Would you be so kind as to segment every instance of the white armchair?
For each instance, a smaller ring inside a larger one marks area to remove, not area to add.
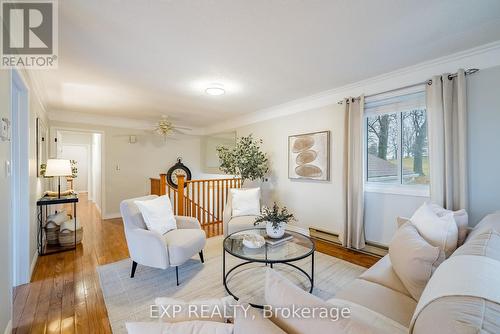
[[[148,230],[141,213],[134,202],[155,199],[157,195],[151,195],[143,197],[125,200],[121,202],[120,209],[124,224],[126,238],[129,251],[132,262],[131,278],[133,278],[138,264],[156,268],[165,269],[172,266],[176,267],[176,275],[177,285],[179,285],[178,270],[179,266],[198,253],[202,263],[204,262],[203,253],[203,249],[206,243],[206,236],[197,219],[192,217],[182,216],[175,216],[177,225],[177,229],[168,232],[162,235],[154,231]]]
[[[233,233],[248,229],[255,228],[254,223],[258,215],[232,216],[233,209],[232,204],[232,196],[231,191],[228,192],[227,201],[223,213],[223,233],[225,237]],[[261,201],[259,198],[259,205],[261,208]]]

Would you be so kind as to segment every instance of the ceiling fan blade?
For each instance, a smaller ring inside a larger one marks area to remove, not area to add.
[[[191,131],[192,129],[192,128],[180,126],[175,126],[174,124],[173,128],[178,129],[187,130]]]
[[[188,135],[186,132],[176,129],[178,128],[174,128],[173,127],[172,132],[177,134]]]

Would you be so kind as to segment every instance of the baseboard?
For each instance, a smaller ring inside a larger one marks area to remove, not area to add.
[[[311,235],[309,233],[309,231],[307,228],[303,228],[298,226],[290,225],[292,224],[287,224],[286,229],[291,231],[296,232],[307,236]]]
[[[12,320],[9,320],[9,321],[5,329],[4,334],[11,334],[12,332]]]
[[[30,266],[30,277],[29,281],[31,282],[31,279],[35,268],[37,263],[38,257],[38,252],[35,252],[34,257],[33,255],[33,259]]]
[[[109,219],[121,218],[121,214],[119,213],[107,213],[109,214],[104,214],[102,217],[102,219],[106,220]]]

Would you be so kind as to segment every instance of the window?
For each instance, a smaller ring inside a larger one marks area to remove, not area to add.
[[[429,188],[429,169],[427,127],[427,119],[425,103],[425,93],[421,86],[417,91],[407,92],[401,92],[396,96],[380,96],[376,98],[366,98],[365,103],[366,129],[366,177],[367,185],[384,186],[417,186]]]

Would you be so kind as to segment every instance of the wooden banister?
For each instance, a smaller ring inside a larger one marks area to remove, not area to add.
[[[174,214],[179,215],[191,216],[197,218],[202,226],[209,236],[223,234],[222,217],[230,188],[241,188],[241,179],[237,178],[211,179],[186,180],[184,175],[177,175],[178,187],[173,187],[168,184],[166,180],[166,174],[160,174],[160,179],[150,178],[151,188],[151,194],[166,195],[170,198]]]
[[[178,197],[177,210],[177,214],[181,216],[184,216],[184,194],[185,180],[185,176],[181,174],[177,176],[177,189]]]

